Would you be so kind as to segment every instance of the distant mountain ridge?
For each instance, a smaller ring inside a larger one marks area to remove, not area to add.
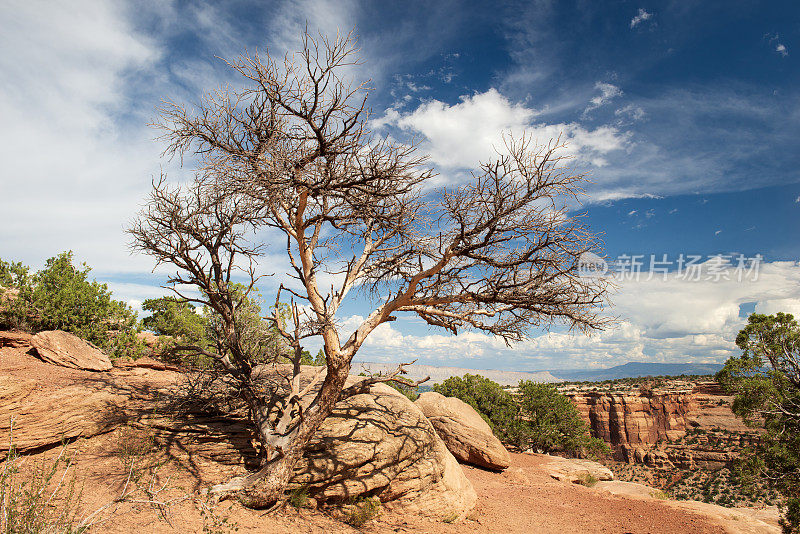
[[[425,384],[430,385],[440,383],[452,376],[462,376],[466,374],[475,374],[483,376],[504,386],[515,386],[522,380],[531,380],[537,382],[556,383],[566,381],[597,381],[648,376],[709,375],[713,375],[722,368],[723,364],[667,363],[629,362],[625,364],[604,369],[563,369],[544,371],[510,371],[477,369],[454,367],[443,367],[428,365],[410,365],[405,368],[408,372],[404,377],[414,381],[430,375],[430,380]],[[397,367],[397,363],[354,362],[351,373],[357,374],[362,372],[383,374],[391,372]]]
[[[515,386],[522,380],[531,380],[537,382],[558,383],[564,380],[555,377],[548,371],[525,372],[515,371],[487,370],[452,367],[443,367],[413,364],[406,367],[407,374],[402,376],[411,380],[419,380],[429,375],[430,379],[425,385],[431,385],[440,383],[452,376],[462,376],[466,374],[480,375],[504,386]],[[354,362],[351,373],[357,374],[363,372],[368,374],[377,373],[385,374],[393,371],[397,368],[397,363]]]
[[[577,381],[597,381],[648,376],[708,375],[716,374],[724,366],[720,364],[673,363],[629,362],[625,364],[605,369],[565,369],[548,371],[554,376],[562,380]]]

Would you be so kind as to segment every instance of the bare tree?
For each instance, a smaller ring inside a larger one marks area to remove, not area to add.
[[[582,331],[604,327],[601,311],[608,290],[602,280],[580,277],[576,269],[580,255],[597,247],[597,239],[569,214],[568,203],[580,196],[583,177],[565,168],[559,140],[538,147],[527,137],[509,140],[495,159],[478,167],[470,184],[437,192],[423,186],[434,175],[413,147],[370,135],[365,85],[351,86],[340,75],[356,62],[352,36],[315,39],[305,34],[302,51],[279,62],[268,56],[243,56],[228,64],[246,80],[246,89],[224,88],[210,94],[193,110],[170,102],[162,108],[157,126],[163,129],[169,156],[190,156],[200,161],[195,184],[184,190],[169,187],[164,180],[155,181],[150,201],[131,228],[135,248],[179,269],[168,282],[198,288],[200,296],[185,295],[217,312],[224,326],[219,352],[203,351],[217,360],[239,386],[265,454],[262,470],[214,489],[236,492],[252,507],[266,507],[280,498],[306,445],[339,400],[376,382],[398,380],[398,371],[345,388],[353,357],[372,330],[403,312],[415,313],[429,324],[449,330],[476,329],[504,338],[507,343],[522,339],[530,327],[561,323]],[[280,235],[294,281],[280,286],[275,299],[290,298],[291,317],[286,321],[277,311],[270,319],[293,352],[289,392],[280,399],[266,398],[253,380],[253,355],[248,353],[234,312],[247,291],[236,294],[230,288],[235,277],[245,277],[248,291],[257,283],[255,263],[264,250],[263,234]],[[354,331],[343,337],[336,323],[337,311],[352,291],[362,291],[375,302],[375,309]],[[300,358],[304,338],[322,337],[327,365],[301,391]],[[322,275],[337,281],[331,288],[322,287]],[[186,351],[199,351],[199,347],[179,347]]]

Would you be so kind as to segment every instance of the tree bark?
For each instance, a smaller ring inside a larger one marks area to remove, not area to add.
[[[259,438],[266,450],[273,450],[273,458],[268,459],[263,467],[257,471],[211,488],[211,493],[222,496],[235,495],[245,506],[256,509],[265,509],[284,499],[284,493],[290,481],[296,464],[302,457],[306,447],[323,422],[331,413],[339,400],[349,374],[350,366],[349,361],[343,361],[335,368],[328,367],[326,376],[318,393],[299,423],[298,433],[279,450],[273,448],[265,438],[266,432],[259,432]]]

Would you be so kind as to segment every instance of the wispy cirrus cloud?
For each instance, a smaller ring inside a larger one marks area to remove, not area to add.
[[[589,103],[583,112],[584,116],[593,110],[598,108],[610,102],[610,101],[623,95],[622,90],[617,86],[609,83],[597,82],[594,87],[601,93],[595,96],[590,99]]]
[[[648,12],[644,8],[639,8],[638,13],[631,19],[630,24],[630,28],[632,29],[649,20],[653,17],[653,14]]]

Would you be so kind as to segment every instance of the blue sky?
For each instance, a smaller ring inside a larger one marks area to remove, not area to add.
[[[361,351],[360,359],[395,361],[410,354],[425,363],[481,368],[532,369],[609,366],[630,361],[722,361],[736,351],[732,342],[748,311],[800,311],[800,142],[800,5],[793,2],[373,2],[307,0],[292,2],[117,2],[107,0],[66,4],[4,1],[0,7],[0,118],[0,257],[39,266],[58,251],[71,249],[124,300],[136,305],[146,298],[163,294],[164,271],[153,273],[150,258],[130,255],[123,229],[142,203],[152,177],[163,169],[179,181],[191,172],[161,158],[156,133],[148,127],[161,98],[194,103],[204,91],[238,81],[217,56],[231,58],[247,49],[282,54],[296,49],[303,26],[330,35],[355,28],[364,62],[347,73],[354,80],[371,79],[372,128],[378,133],[403,139],[417,136],[438,172],[437,185],[461,184],[478,161],[489,157],[504,132],[529,132],[542,142],[561,134],[578,169],[590,176],[584,205],[576,209],[604,239],[607,257],[665,255],[671,264],[665,277],[620,281],[611,312],[620,319],[618,328],[587,338],[560,331],[531,333],[531,339],[512,347],[473,331],[450,337],[408,317],[379,329]],[[721,280],[709,275],[709,263],[699,281],[682,280],[676,266],[680,254],[730,258]],[[736,280],[735,257],[762,257],[758,279]],[[368,303],[357,299],[343,309],[342,328],[349,328],[370,311]],[[264,271],[283,272],[278,251],[263,260]]]

